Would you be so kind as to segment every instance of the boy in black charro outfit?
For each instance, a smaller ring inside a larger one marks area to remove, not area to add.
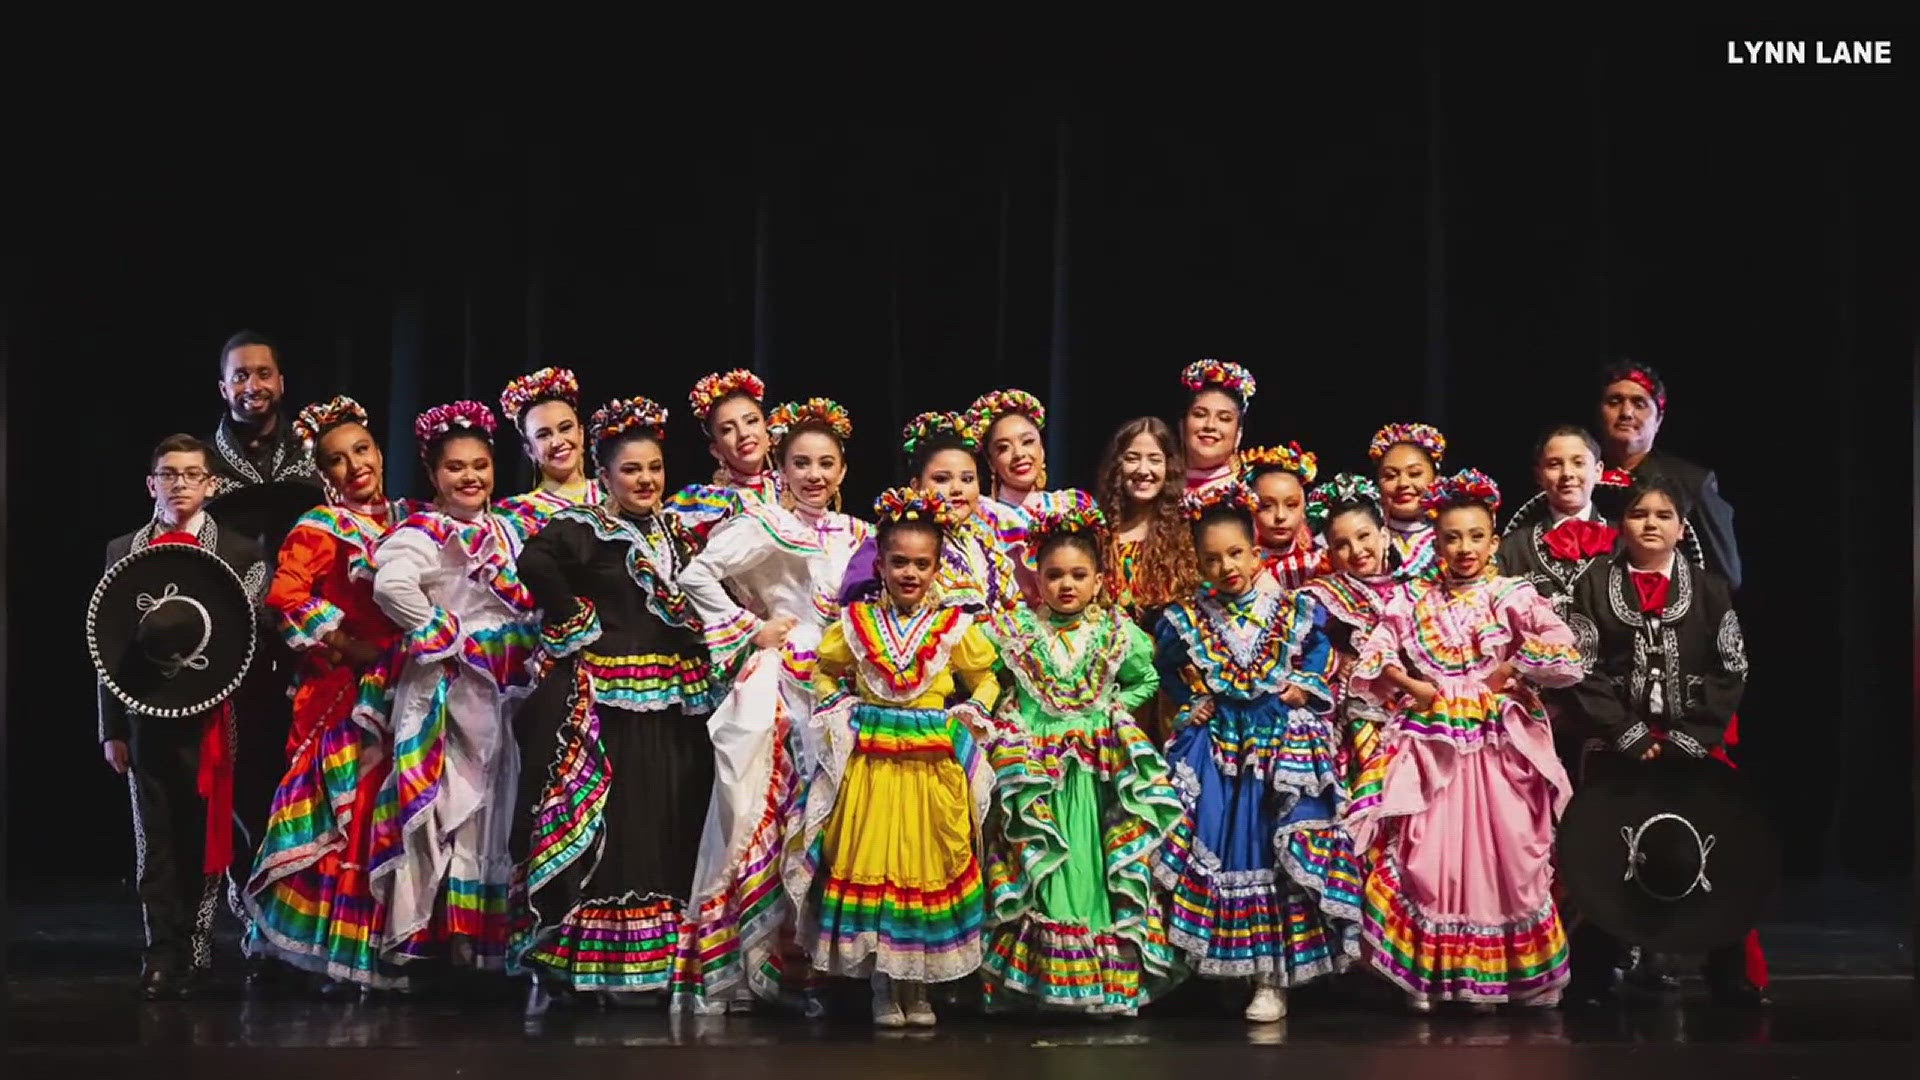
[[[211,928],[222,892],[236,858],[244,868],[251,847],[233,812],[233,783],[237,730],[230,700],[253,658],[267,568],[257,542],[217,525],[203,509],[213,478],[207,447],[189,435],[163,439],[152,455],[147,485],[156,505],[153,521],[107,545],[107,570],[88,608],[88,641],[99,678],[99,736],[106,763],[129,779],[137,858],[137,878],[146,935],[141,991],[149,1000],[180,995],[211,965]]]

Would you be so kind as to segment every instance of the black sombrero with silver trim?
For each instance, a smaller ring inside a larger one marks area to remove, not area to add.
[[[192,544],[168,542],[137,549],[108,568],[92,593],[87,612],[87,644],[96,672],[109,691],[132,711],[144,716],[175,718],[199,715],[221,703],[240,687],[256,650],[256,625],[251,600],[239,576],[215,553]]]
[[[1662,951],[1702,950],[1736,943],[1759,919],[1779,877],[1779,847],[1764,810],[1755,803],[1738,773],[1723,762],[1689,757],[1670,751],[1654,762],[1633,761],[1614,754],[1592,754],[1580,787],[1561,821],[1557,842],[1561,874],[1575,913],[1626,942]]]

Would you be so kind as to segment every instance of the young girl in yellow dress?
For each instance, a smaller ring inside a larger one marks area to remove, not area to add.
[[[992,790],[992,772],[979,743],[999,693],[995,648],[964,605],[945,602],[944,593],[974,586],[957,581],[941,557],[951,513],[939,494],[897,487],[878,498],[878,564],[884,595],[850,602],[819,644],[815,683],[819,704],[810,722],[821,750],[805,795],[789,825],[784,875],[798,914],[798,939],[809,946],[815,971],[873,980],[873,1022],[886,1027],[936,1023],[925,984],[963,979],[979,967],[983,949],[984,893],[977,841]],[[970,695],[948,707],[962,683]]]

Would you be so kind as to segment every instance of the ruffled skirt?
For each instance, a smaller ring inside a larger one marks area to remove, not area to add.
[[[390,774],[392,739],[385,726],[391,702],[391,656],[363,674],[341,666],[299,686],[294,703],[296,745],[272,805],[266,833],[244,893],[252,922],[248,950],[333,979],[388,989],[406,983],[398,968],[381,960],[380,945],[387,911],[374,897],[368,873],[378,797]]]
[[[1541,715],[1508,696],[1467,695],[1441,698],[1429,713],[1397,717],[1387,734],[1387,751],[1376,758],[1365,785],[1371,794],[1358,831],[1374,844],[1363,928],[1371,965],[1409,995],[1431,1001],[1522,1002],[1560,989],[1568,978],[1568,941],[1552,893],[1553,814],[1566,782]]]
[[[877,971],[905,981],[944,982],[971,975],[981,962],[984,916],[983,874],[976,850],[978,793],[991,776],[970,730],[947,710],[898,708],[860,702],[852,712],[853,743],[829,812],[805,843],[802,877],[811,878],[799,914],[800,933],[817,971],[862,979]],[[817,782],[809,798],[827,793]]]
[[[1283,988],[1344,970],[1358,955],[1362,872],[1341,820],[1346,795],[1337,775],[1335,742],[1330,724],[1303,709],[1287,709],[1274,697],[1252,702],[1220,697],[1208,725],[1183,725],[1168,752],[1184,810],[1156,861],[1155,877],[1170,894],[1166,917],[1169,940],[1203,977],[1268,976]]]
[[[1137,1009],[1173,983],[1177,964],[1153,895],[1150,860],[1180,817],[1182,806],[1164,760],[1130,717],[1118,711],[1109,716],[1067,721],[1040,718],[1029,730],[1013,719],[1001,721],[989,750],[996,776],[994,826],[988,846],[989,903],[992,922],[982,969],[988,1000],[1001,996],[1029,999],[1043,1006],[1094,1012],[1125,1012]]]
[[[699,832],[713,780],[713,756],[704,717],[686,716],[676,707],[640,712],[596,702],[591,679],[577,659],[556,666],[519,714],[520,737],[531,759],[536,747],[546,747],[545,766],[530,768],[522,783],[523,812],[515,830],[510,971],[531,972],[576,990],[618,992],[669,990],[685,933],[685,906],[692,882]]]

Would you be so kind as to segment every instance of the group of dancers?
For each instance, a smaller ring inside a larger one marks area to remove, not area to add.
[[[1048,486],[1042,402],[1018,389],[912,419],[901,440],[909,484],[883,491],[866,519],[842,508],[852,419],[822,396],[773,403],[759,377],[738,369],[701,378],[689,397],[719,470],[676,490],[662,452],[670,410],[645,397],[615,397],[586,414],[574,374],[550,367],[513,380],[494,409],[470,400],[429,408],[413,426],[433,500],[388,498],[382,449],[366,410],[346,396],[301,408],[288,433],[273,428],[278,355],[251,339],[222,357],[231,414],[213,445],[176,435],[153,458],[156,522],[117,545],[204,540],[207,500],[303,458],[325,501],[298,517],[257,579],[265,617],[295,657],[285,767],[249,868],[232,863],[249,954],[312,972],[331,989],[416,990],[456,971],[528,976],[530,1012],[590,994],[711,1014],[755,1007],[819,1015],[828,978],[868,980],[875,1025],[934,1025],[932,985],[977,977],[988,1011],[1034,1008],[1129,1016],[1188,978],[1246,981],[1248,1021],[1279,1020],[1290,989],[1361,966],[1392,982],[1410,1008],[1540,1006],[1607,997],[1631,957],[1603,935],[1572,948],[1553,867],[1555,823],[1588,756],[1724,755],[1746,668],[1731,585],[1730,517],[1706,473],[1646,468],[1666,392],[1650,368],[1623,364],[1606,374],[1601,442],[1579,426],[1555,428],[1535,448],[1537,495],[1501,526],[1502,492],[1482,472],[1446,469],[1446,438],[1427,424],[1389,424],[1370,441],[1371,474],[1324,477],[1299,445],[1241,446],[1256,380],[1243,366],[1208,359],[1186,367],[1178,428],[1146,416],[1114,434],[1094,492]],[[103,744],[115,768],[134,773],[150,996],[180,993],[203,956],[221,860],[197,846],[151,876],[156,819],[205,806],[208,838],[226,830],[206,779],[219,737],[172,736],[170,792],[155,748],[103,694]],[[1708,958],[1715,994],[1762,1004],[1764,978],[1736,943]],[[540,469],[535,490],[503,498],[493,488],[499,458],[516,441]]]

